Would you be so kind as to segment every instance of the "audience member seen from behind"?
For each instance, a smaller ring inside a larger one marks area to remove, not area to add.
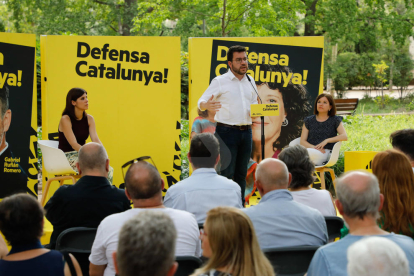
[[[320,212],[303,204],[294,201],[292,195],[287,189],[291,181],[291,177],[286,166],[282,161],[272,158],[267,158],[258,165],[256,172],[256,186],[262,198],[258,205],[243,210],[250,218],[255,228],[261,249],[268,248],[313,245],[322,245],[327,243],[328,237],[326,223],[324,218]]]
[[[214,167],[219,163],[220,155],[219,143],[216,137],[210,133],[197,134],[192,140],[188,156],[189,161],[194,170],[192,175],[186,179],[179,182],[168,189],[164,199],[164,203],[166,207],[188,211],[195,215],[198,223],[203,223],[206,217],[207,211],[215,207],[222,206],[226,206],[242,208],[241,189],[239,185],[233,181],[225,177],[218,175]]]
[[[404,130],[400,130],[393,132],[390,136],[390,141],[394,149],[396,149],[402,151],[409,159],[413,170],[414,172],[414,129],[402,129]]]
[[[173,276],[179,265],[175,262],[175,248],[177,233],[172,220],[166,213],[157,211],[143,211],[126,222],[122,227],[119,234],[119,241],[117,251],[113,253],[113,259],[118,276],[134,276],[138,275],[159,276]]]
[[[216,111],[205,110],[203,111],[197,109],[198,113],[199,116],[194,119],[191,130],[191,134],[190,138],[192,139],[196,134],[205,133],[210,133],[214,134],[216,127],[216,123],[214,118],[216,113]]]
[[[74,185],[63,185],[57,190],[44,207],[46,211],[46,218],[50,221],[53,226],[53,231],[50,243],[50,248],[54,248],[57,238],[62,231],[72,227],[88,227],[97,228],[100,222],[107,216],[116,213],[122,212],[130,208],[130,202],[126,196],[124,190],[116,188],[110,184],[106,177],[109,169],[109,161],[105,148],[100,144],[91,142],[83,146],[79,152],[79,159],[77,165],[79,172],[82,176]]]
[[[308,270],[307,276],[347,276],[347,251],[350,246],[361,239],[371,236],[378,236],[389,239],[401,247],[410,263],[410,275],[414,275],[414,241],[410,238],[406,236],[387,232],[379,228],[377,224],[377,218],[383,205],[384,197],[380,192],[378,181],[375,175],[365,172],[354,171],[345,174],[337,179],[336,189],[338,198],[335,202],[338,210],[349,227],[350,234],[336,242],[320,247],[314,255]]]
[[[404,252],[397,244],[390,240],[382,237],[368,237],[370,238],[365,238],[355,243],[349,247],[347,254],[348,264],[347,268],[348,276],[409,276],[409,264]]]
[[[59,251],[44,249],[40,243],[40,238],[43,234],[44,214],[41,206],[35,198],[26,194],[16,194],[6,198],[0,203],[0,229],[7,241],[12,247],[8,255],[4,257],[0,260],[0,275],[15,276],[29,275],[32,276],[52,276],[63,275],[67,276],[82,275],[79,265],[75,258],[70,254],[65,257]],[[68,260],[73,264],[76,274],[71,274],[68,264]]]
[[[314,115],[305,118],[300,140],[300,144],[307,148],[311,160],[318,166],[322,165],[328,161],[331,152],[335,143],[341,141],[347,141],[347,135],[344,127],[342,123],[342,116],[336,116],[336,108],[335,103],[331,95],[322,93],[316,98],[314,108]]]
[[[319,190],[309,187],[314,181],[314,176],[315,167],[312,161],[310,160],[308,152],[305,147],[298,145],[295,146],[286,148],[279,155],[279,160],[283,161],[286,165],[290,174],[292,175],[292,180],[289,186],[289,189],[295,201],[316,209],[324,216],[336,216],[336,210],[334,205],[332,196],[328,190]]]
[[[167,208],[163,205],[162,198],[162,191],[164,188],[164,182],[156,168],[152,165],[144,161],[140,161],[131,165],[128,170],[125,177],[126,193],[127,197],[132,200],[134,208],[125,212],[109,216],[104,219],[99,226],[97,232],[92,248],[91,254],[89,258],[90,262],[90,276],[111,276],[115,275],[115,270],[112,258],[112,252],[116,251],[118,243],[118,234],[123,224],[128,220],[140,213],[146,210],[154,210],[162,212],[168,215],[173,221],[177,230],[176,256],[200,256],[200,245],[198,224],[193,214],[185,211]]]
[[[372,171],[377,176],[381,193],[384,195],[384,202],[383,207],[380,213],[380,218],[378,221],[379,226],[384,230],[409,236],[414,238],[414,179],[414,175],[409,160],[406,155],[396,150],[391,149],[377,154],[372,161]]]
[[[201,268],[195,271],[191,276],[227,276],[231,275],[268,276],[275,275],[272,266],[261,250],[257,240],[254,228],[248,216],[239,209],[232,207],[217,207],[208,212],[207,218],[200,236],[202,242],[203,256],[208,257],[208,262]]]

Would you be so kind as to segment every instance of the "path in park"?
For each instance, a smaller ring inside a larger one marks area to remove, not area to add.
[[[344,98],[356,98],[361,99],[363,98],[365,94],[367,94],[371,97],[381,96],[381,90],[371,90],[371,92],[368,91],[370,90],[365,89],[362,87],[355,87],[351,90],[347,90],[345,93]],[[384,95],[388,95],[394,98],[398,98],[400,97],[400,93],[399,92],[398,87],[393,86],[393,91],[387,90],[389,89],[384,89]],[[408,91],[404,93],[404,97],[408,93],[414,93],[414,86],[409,86],[407,90]],[[335,94],[335,97],[337,97],[337,94]]]

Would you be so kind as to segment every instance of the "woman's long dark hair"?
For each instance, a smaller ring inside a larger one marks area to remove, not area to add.
[[[259,79],[256,83],[257,86],[265,84],[272,90],[278,90],[282,94],[284,107],[287,114],[288,125],[283,127],[282,127],[279,138],[273,143],[273,149],[275,150],[284,148],[287,145],[293,140],[301,135],[304,118],[309,115],[311,108],[309,101],[309,96],[307,92],[306,87],[301,84],[293,84],[291,79],[285,88],[282,83],[272,82],[263,82]],[[285,73],[287,75],[292,72],[288,66],[260,64],[261,65],[249,64],[249,69],[255,71],[256,66],[260,66],[260,71],[264,71],[266,75],[275,72]]]
[[[75,119],[76,119],[75,112],[75,108],[72,103],[72,101],[75,101],[86,93],[87,95],[87,93],[84,89],[80,88],[72,88],[68,93],[66,99],[66,104],[65,108],[62,113],[62,116],[67,115],[72,118]],[[86,116],[86,112],[84,112],[83,117]]]

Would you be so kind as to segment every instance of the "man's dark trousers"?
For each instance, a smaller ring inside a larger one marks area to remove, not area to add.
[[[250,159],[252,147],[252,131],[250,126],[244,126],[238,129],[236,128],[224,126],[217,124],[215,135],[220,144],[220,173],[221,175],[234,180],[241,188],[241,193],[243,205],[244,206],[245,199],[244,197],[246,185],[247,166]]]

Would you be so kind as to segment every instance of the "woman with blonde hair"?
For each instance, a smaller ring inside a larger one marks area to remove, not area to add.
[[[384,200],[383,207],[380,213],[380,217],[378,223],[381,228],[387,231],[414,237],[414,202],[412,199],[414,196],[414,176],[409,159],[402,153],[396,150],[391,149],[378,153],[374,158],[372,164],[372,170],[378,179],[381,193],[384,195]]]
[[[191,276],[227,276],[231,275],[236,276],[274,276],[275,274],[270,263],[261,250],[256,235],[252,222],[244,212],[233,207],[217,207],[210,210],[207,214],[207,218],[204,224],[204,228],[201,232],[200,238],[202,241],[203,257],[210,258],[206,265],[195,271]]]

